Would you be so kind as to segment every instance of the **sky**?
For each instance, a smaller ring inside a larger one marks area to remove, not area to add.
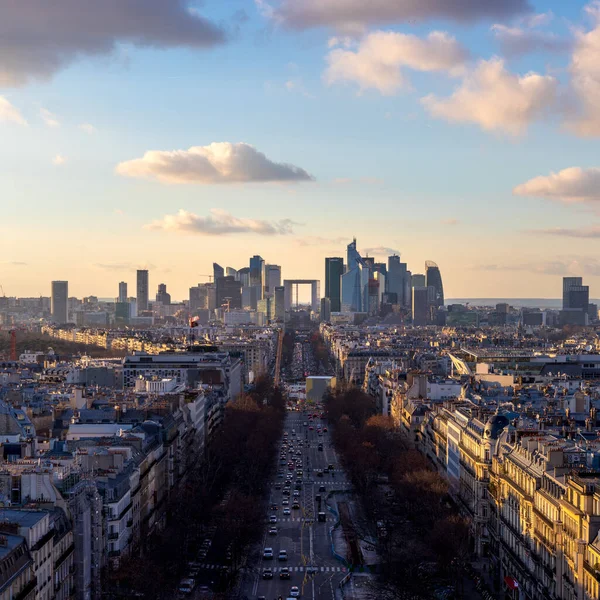
[[[414,273],[423,272],[425,259],[439,264],[447,297],[561,297],[563,275],[583,275],[593,298],[600,295],[600,2],[543,0],[208,0],[199,3],[182,0],[29,0],[0,2],[0,283],[9,296],[50,295],[50,280],[68,279],[70,295],[115,297],[118,281],[127,281],[133,294],[136,268],[149,268],[151,294],[164,282],[175,299],[187,298],[189,286],[208,281],[213,262],[241,269],[255,253],[282,267],[284,279],[324,279],[324,257],[345,255],[345,247],[356,236],[360,253],[381,259],[398,252]]]

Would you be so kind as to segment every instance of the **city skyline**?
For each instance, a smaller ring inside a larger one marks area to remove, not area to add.
[[[18,43],[7,42],[0,58],[0,133],[2,137],[0,183],[3,209],[0,281],[8,295],[39,296],[41,281],[69,279],[73,295],[113,296],[114,281],[147,267],[180,298],[197,277],[190,273],[190,247],[234,266],[241,246],[274,261],[292,278],[323,278],[322,256],[336,256],[344,240],[359,237],[365,254],[381,246],[399,252],[409,265],[435,258],[443,271],[446,297],[557,297],[556,276],[584,276],[594,288],[599,279],[597,202],[600,81],[597,71],[600,10],[595,2],[540,1],[489,2],[489,10],[452,1],[417,10],[398,0],[388,12],[374,7],[350,17],[353,0],[344,0],[335,18],[326,0],[320,13],[311,1],[293,11],[290,1],[207,3],[191,14],[183,0],[164,13],[165,30],[157,32],[142,18],[141,32],[119,24],[128,3],[62,19],[59,5],[45,37],[24,57]],[[25,38],[37,24],[15,4],[4,23],[20,23],[11,39]],[[87,45],[72,32],[89,27],[90,13],[104,24]],[[210,273],[211,259],[194,260],[198,273]],[[51,248],[49,260],[38,251]]]

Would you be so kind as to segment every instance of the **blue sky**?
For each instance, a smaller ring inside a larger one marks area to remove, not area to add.
[[[0,194],[3,218],[0,224],[0,280],[8,295],[48,294],[50,279],[69,279],[73,295],[114,296],[120,279],[133,283],[136,267],[151,267],[151,288],[164,281],[174,296],[182,299],[215,261],[239,268],[255,253],[283,267],[285,278],[322,278],[324,256],[345,254],[346,239],[357,236],[359,248],[385,258],[384,248],[399,250],[413,272],[421,272],[426,259],[436,260],[443,272],[447,297],[559,297],[562,275],[581,274],[600,295],[597,216],[600,119],[600,103],[582,106],[581,81],[600,88],[600,69],[594,69],[595,51],[600,65],[600,25],[589,2],[529,2],[532,11],[494,17],[486,15],[440,19],[433,0],[431,13],[413,20],[405,15],[413,0],[391,0],[399,11],[383,18],[361,15],[361,23],[324,23],[303,29],[285,12],[287,0],[270,2],[275,14],[249,0],[207,1],[196,9],[209,22],[225,30],[229,41],[209,48],[162,39],[150,40],[152,47],[136,45],[137,35],[114,31],[115,46],[105,51],[77,48],[78,38],[66,49],[60,67],[43,65],[43,53],[27,62],[0,36]],[[251,144],[264,159],[258,176],[254,151],[245,151],[215,179],[197,170],[215,164],[224,148],[193,154],[164,154],[219,142]],[[61,42],[91,24],[74,20],[42,33]],[[432,31],[446,32],[458,56],[452,64],[428,37]],[[501,45],[497,36],[509,29],[524,46],[543,38],[543,49],[513,51],[517,43]],[[12,14],[21,34],[38,45],[40,31],[27,31],[29,14]],[[474,81],[474,89],[449,107],[448,98]],[[391,92],[384,88],[399,72],[408,82]],[[532,72],[537,74],[512,96],[509,87]],[[89,5],[91,0],[58,0],[53,11],[72,4]],[[492,78],[492,57],[504,60],[498,80]],[[11,28],[9,1],[0,0],[0,7]],[[551,179],[550,173],[573,167],[580,169]],[[147,151],[159,151],[156,161],[141,160]],[[273,163],[291,164],[301,171],[282,170]],[[108,29],[121,15],[105,15]],[[337,0],[350,11],[356,0]],[[186,217],[163,221],[183,209]],[[434,94],[434,109],[421,99]],[[373,72],[384,73],[374,85]],[[518,102],[528,107],[514,114]],[[126,0],[134,9],[140,0]]]

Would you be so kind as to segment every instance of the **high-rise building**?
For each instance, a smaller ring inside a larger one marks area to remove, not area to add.
[[[570,301],[569,290],[574,287],[579,287],[583,285],[582,277],[563,277],[563,309],[567,309],[571,308]]]
[[[279,286],[274,289],[274,297],[273,295],[274,304],[272,310],[273,318],[277,321],[283,322],[285,319],[285,290],[284,286]]]
[[[158,290],[156,296],[156,302],[166,306],[171,304],[171,295],[167,292],[167,288],[166,284],[162,283],[158,285]]]
[[[127,293],[128,291],[126,282],[119,282],[119,287],[118,302],[122,303],[127,301]]]
[[[227,276],[231,276],[235,278],[237,280],[239,280],[239,275],[237,270],[233,268],[230,267],[226,267],[225,274]]]
[[[325,259],[325,298],[330,299],[330,312],[341,312],[341,279],[344,272],[344,262],[342,257],[330,257]]]
[[[217,309],[227,305],[231,309],[242,309],[242,287],[240,282],[235,280],[234,276],[225,276],[216,280],[216,303]]]
[[[195,311],[207,309],[207,301],[206,288],[199,285],[189,289],[189,311],[192,316],[195,316]]]
[[[275,288],[281,286],[281,266],[275,265],[266,265],[265,272],[266,270],[266,278],[265,291],[273,294]]]
[[[213,281],[215,282],[220,278],[224,277],[225,275],[225,269],[215,262],[214,264],[213,262]]]
[[[406,263],[402,263],[399,255],[393,255],[388,257],[387,275],[387,291],[390,293],[395,293],[397,298],[397,303],[401,306],[407,308],[411,306],[411,288],[412,288],[410,275]]]
[[[412,274],[411,279],[411,287],[426,287],[426,276],[423,274]]]
[[[68,281],[52,281],[51,286],[51,311],[52,321],[57,324],[64,324],[68,322]]]
[[[143,311],[148,310],[149,286],[148,270],[137,270],[136,287],[137,309],[139,314]]]
[[[249,264],[250,272],[250,286],[259,286],[263,287],[265,284],[265,262],[263,258],[259,255],[255,255],[250,258]]]
[[[331,316],[331,299],[324,296],[321,300],[320,320],[323,322],[326,322],[330,320]]]
[[[249,267],[242,267],[244,268],[238,270],[236,279],[238,279],[244,288],[250,286],[250,271]]]
[[[413,325],[418,326],[423,326],[429,324],[430,320],[430,302],[429,300],[431,293],[428,287],[424,286],[416,286],[412,288],[413,295],[412,302],[412,317]]]
[[[437,307],[444,306],[444,295],[442,279],[438,265],[432,261],[426,261],[425,265],[426,269],[426,286],[431,287],[435,289],[433,305]]]
[[[342,275],[341,282],[341,298],[342,310],[354,312],[363,312],[368,310],[369,281],[371,272],[369,265],[365,262],[356,249],[356,238],[347,247],[347,261],[346,272]]]

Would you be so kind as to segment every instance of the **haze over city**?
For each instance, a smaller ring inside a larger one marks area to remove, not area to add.
[[[594,290],[600,273],[597,256],[598,140],[600,133],[600,4],[577,1],[377,2],[368,8],[356,1],[169,2],[82,3],[87,10],[70,11],[71,2],[12,3],[0,2],[0,114],[1,282],[9,295],[46,295],[49,279],[69,279],[73,295],[114,296],[114,283],[147,266],[181,299],[215,259],[238,268],[241,247],[279,264],[290,277],[323,279],[322,256],[337,254],[356,235],[362,252],[383,261],[392,249],[411,265],[433,258],[444,268],[447,297],[560,297],[559,275],[585,276]]]

